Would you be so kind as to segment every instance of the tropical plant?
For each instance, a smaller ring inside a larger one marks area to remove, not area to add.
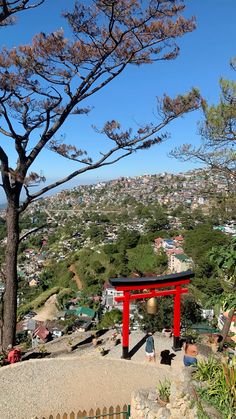
[[[230,419],[235,418],[236,410],[236,366],[235,357],[230,364],[226,364],[212,357],[205,361],[200,361],[198,364],[198,368],[194,375],[195,379],[205,383],[206,384],[197,390],[200,397],[218,409],[223,416],[223,418]]]
[[[209,357],[207,361],[203,360],[199,360],[198,363],[198,367],[196,371],[194,373],[194,377],[196,380],[203,381],[210,381],[215,374],[217,373],[220,368],[220,364],[216,358],[213,357]]]
[[[234,357],[231,362],[230,364],[222,364],[222,366],[226,383],[227,388],[234,406],[236,407],[236,362],[236,358]]]

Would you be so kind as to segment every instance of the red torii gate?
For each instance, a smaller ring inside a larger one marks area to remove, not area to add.
[[[189,270],[184,272],[147,278],[146,277],[136,278],[118,278],[110,279],[109,281],[114,288],[118,291],[123,291],[123,296],[115,297],[116,302],[123,302],[123,324],[122,343],[123,349],[122,354],[122,358],[129,359],[129,305],[131,300],[157,297],[161,297],[169,295],[174,295],[174,316],[173,345],[173,350],[178,351],[180,348],[180,314],[181,294],[189,293],[187,288],[182,288],[182,285],[189,284],[191,278],[196,274]],[[131,293],[135,291],[146,291],[142,293]],[[157,291],[161,288],[164,288],[164,290]]]

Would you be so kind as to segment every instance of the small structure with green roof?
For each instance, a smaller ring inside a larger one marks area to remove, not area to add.
[[[79,306],[81,307],[74,307],[76,308],[66,310],[66,315],[74,315],[78,317],[88,317],[92,319],[95,317],[96,312],[92,309],[84,306]]]

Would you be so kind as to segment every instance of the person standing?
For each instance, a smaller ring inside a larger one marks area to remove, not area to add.
[[[146,342],[145,350],[147,359],[149,362],[154,361],[155,361],[155,351],[154,342],[153,333],[151,332],[149,332],[147,337]]]

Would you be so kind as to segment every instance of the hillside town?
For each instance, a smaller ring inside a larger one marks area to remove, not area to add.
[[[167,213],[168,227],[165,231],[165,236],[158,237],[158,232],[151,243],[154,254],[158,255],[165,254],[167,259],[165,273],[177,273],[189,270],[194,270],[195,266],[193,259],[183,250],[184,237],[183,233],[170,236],[170,230],[184,231],[181,217],[171,215],[180,205],[190,212],[199,207],[205,215],[209,214],[214,201],[212,196],[205,191],[210,179],[218,186],[213,198],[217,199],[225,188],[226,183],[214,180],[207,170],[197,170],[177,175],[168,174],[144,176],[133,178],[123,178],[112,181],[100,183],[94,185],[80,186],[71,190],[63,191],[34,203],[26,212],[30,222],[30,229],[23,229],[21,234],[26,236],[22,243],[25,244],[19,257],[18,270],[19,281],[22,285],[19,290],[18,297],[18,304],[19,308],[25,301],[26,295],[42,287],[42,275],[50,264],[58,264],[71,258],[78,249],[85,247],[93,249],[98,253],[103,246],[116,244],[120,228],[124,228],[142,235],[147,231],[145,216],[133,213],[141,203],[147,205],[159,205],[165,209]],[[58,321],[63,321],[66,317],[75,316],[74,330],[85,331],[98,323],[101,315],[114,309],[122,309],[122,305],[116,302],[116,297],[121,295],[105,282],[103,292],[91,296],[91,301],[96,302],[96,310],[84,306],[80,295],[82,284],[78,289],[75,298],[64,300],[64,304],[59,311],[54,307],[48,319],[37,315],[37,310],[30,310],[24,314],[23,318],[18,325],[18,333],[25,332],[32,334],[32,347],[45,343],[50,338],[57,338],[67,331],[63,325],[59,325]],[[216,225],[214,229],[232,237],[236,236],[236,224],[230,212],[228,224]],[[32,248],[27,240],[27,234],[37,226],[40,218],[39,214],[44,214],[45,225],[33,235],[35,241]],[[103,229],[103,234],[100,240],[95,242],[93,237],[87,233],[94,225]],[[136,306],[131,307],[134,328],[139,328],[143,318],[138,314]],[[203,318],[212,319],[214,314],[213,307],[201,308]],[[218,317],[218,327],[223,328],[223,311]],[[121,220],[116,218],[124,209],[128,215]],[[94,219],[84,218],[85,213],[95,215]],[[52,296],[47,304],[54,306],[54,297]],[[1,244],[4,248],[6,238],[2,239]],[[4,219],[5,213],[3,209],[0,216]],[[110,213],[112,220],[105,219]],[[52,240],[56,233],[56,241]],[[232,323],[231,332],[235,328]],[[73,277],[76,273],[73,268]]]
[[[30,217],[32,230],[37,222],[35,214],[39,211],[45,214],[47,224],[37,235],[41,238],[41,243],[38,249],[32,248],[26,248],[18,264],[18,276],[25,276],[30,286],[38,286],[40,273],[50,258],[57,262],[63,260],[75,251],[79,245],[84,247],[94,245],[85,233],[94,222],[82,218],[83,213],[94,212],[101,216],[103,214],[119,214],[124,208],[133,215],[130,218],[101,224],[105,233],[100,244],[113,243],[117,240],[118,228],[127,228],[131,230],[136,230],[142,235],[145,231],[145,218],[132,214],[132,210],[141,202],[146,205],[153,203],[165,207],[168,214],[169,228],[179,230],[183,228],[179,217],[170,215],[172,211],[181,206],[185,207],[190,212],[197,208],[201,209],[204,213],[208,213],[218,196],[226,187],[226,180],[206,170],[194,170],[186,173],[176,174],[146,175],[133,178],[124,178],[92,185],[79,186],[70,190],[63,191],[32,204],[27,211],[27,215]],[[171,272],[179,272],[193,267],[193,261],[184,252],[181,246],[184,237],[180,236],[171,240],[167,236],[166,240],[156,237],[152,244],[157,252],[161,247],[168,256],[168,267]],[[47,246],[48,238],[61,228],[67,227],[69,221],[75,218],[77,219],[76,223],[72,224],[71,233],[64,232],[58,239],[56,245]],[[222,231],[233,236],[236,235],[236,221],[234,225],[233,213],[229,213],[230,225],[214,226]],[[213,192],[207,193],[210,182],[217,186],[213,200]],[[0,216],[4,219],[6,210],[2,210]],[[4,246],[7,240],[3,238],[0,245]],[[23,235],[30,230],[23,230]],[[94,224],[101,225],[99,220]]]
[[[151,175],[146,175],[129,178],[122,177],[118,179],[105,182],[99,182],[93,185],[87,185],[75,187],[72,190],[59,192],[51,197],[44,198],[43,203],[49,210],[61,210],[65,209],[68,211],[75,209],[82,210],[89,207],[90,210],[103,209],[107,211],[121,207],[124,201],[129,202],[128,198],[132,200],[136,200],[144,204],[148,204],[152,202],[167,206],[170,210],[175,208],[180,205],[183,205],[193,209],[200,207],[207,211],[214,200],[215,194],[229,194],[234,192],[226,177],[219,173],[205,169],[197,169],[182,173],[176,174],[166,173]],[[42,202],[33,205],[42,206]]]

